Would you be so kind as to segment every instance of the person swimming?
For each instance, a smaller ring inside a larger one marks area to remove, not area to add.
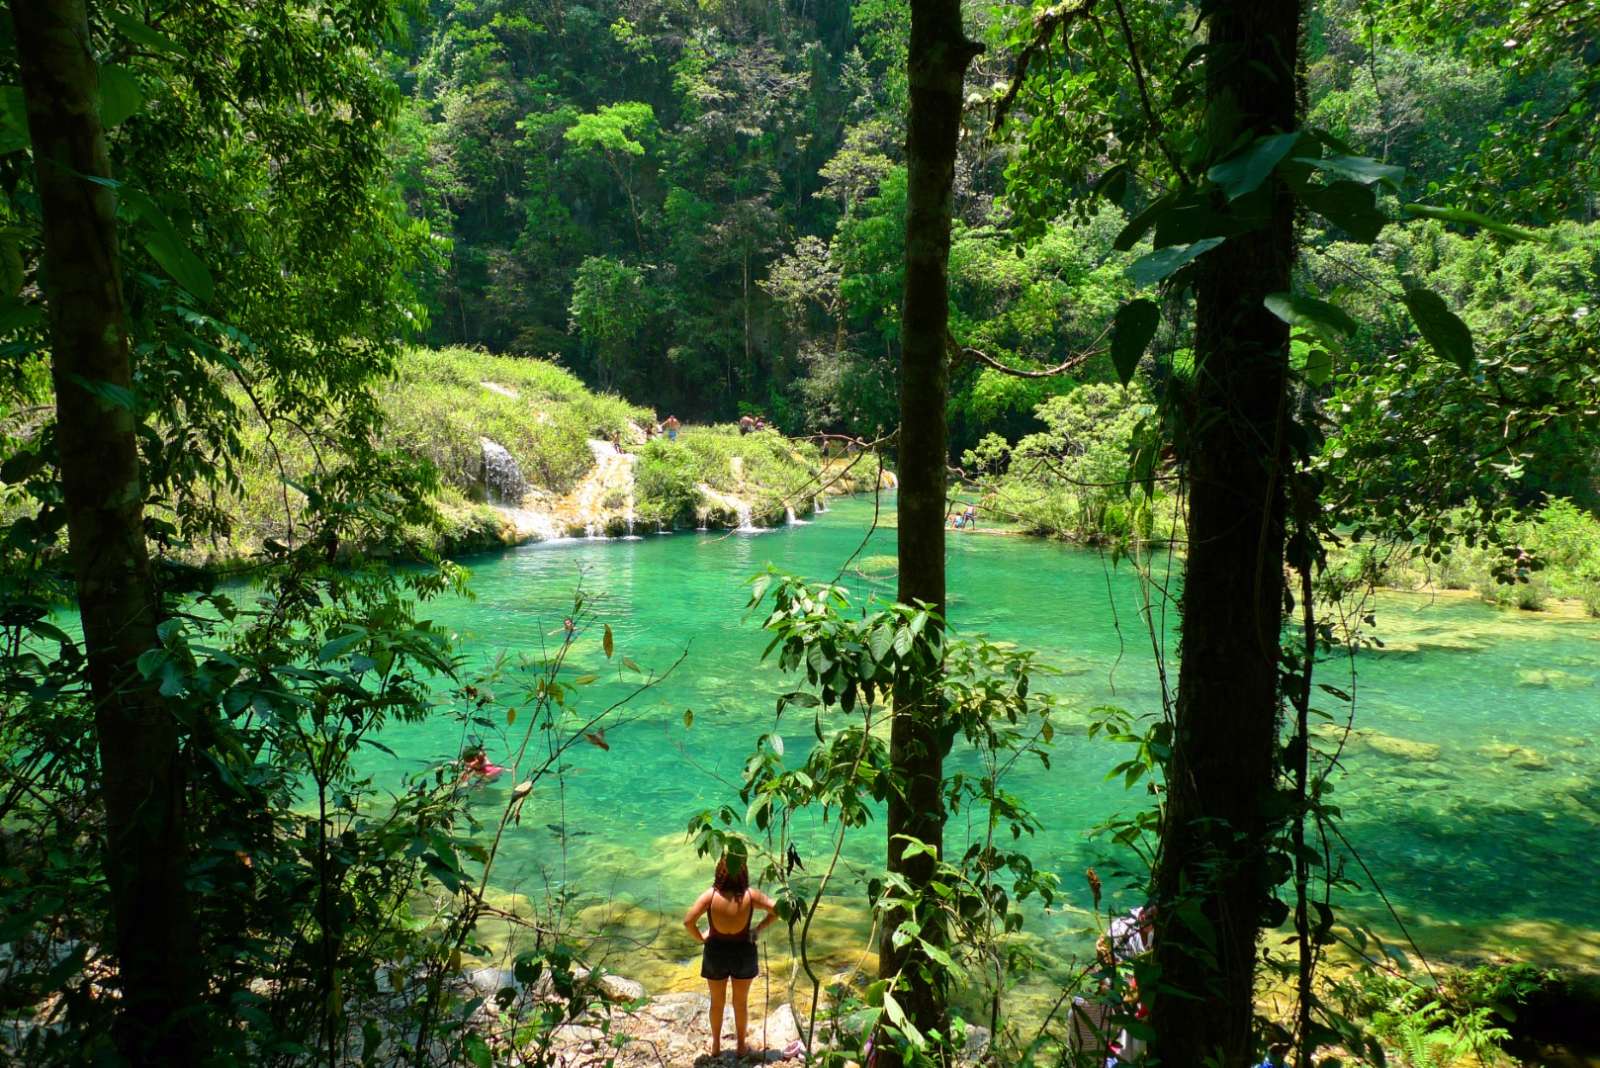
[[[721,1055],[721,1036],[728,982],[732,982],[737,1055],[745,1056],[749,985],[760,974],[756,941],[761,931],[777,919],[774,900],[749,885],[747,861],[743,855],[724,855],[716,865],[712,887],[699,896],[684,918],[684,925],[703,946],[701,974],[707,981],[710,995],[711,1057]],[[761,922],[752,928],[753,914],[758,907],[767,913]],[[703,914],[707,919],[707,929],[703,934],[698,923]]]
[[[472,745],[463,751],[460,762],[462,770],[458,782],[476,781],[480,783],[492,780],[508,769],[490,762],[482,745]]]

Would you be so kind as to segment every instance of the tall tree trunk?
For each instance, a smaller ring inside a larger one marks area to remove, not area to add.
[[[133,1065],[197,1063],[192,1010],[199,991],[192,916],[184,883],[187,850],[176,722],[154,687],[142,681],[135,662],[157,644],[158,603],[145,543],[135,412],[94,390],[103,384],[126,397],[131,389],[130,355],[125,330],[112,189],[90,179],[110,177],[107,147],[99,121],[97,71],[91,55],[84,0],[15,0],[11,3],[43,222],[43,287],[49,311],[57,421],[55,435],[100,753],[106,836],[105,858],[121,990],[117,1042]]]
[[[913,0],[908,62],[911,90],[907,143],[908,182],[900,402],[898,524],[899,602],[925,602],[942,615],[946,606],[944,536],[947,439],[948,268],[955,160],[960,129],[963,81],[967,64],[982,49],[963,35],[960,0]],[[938,678],[909,674],[895,681],[890,761],[905,781],[904,795],[891,794],[887,808],[888,868],[903,875],[914,889],[926,885],[933,876],[934,860],[924,853],[905,859],[903,835],[942,849],[944,817],[940,788],[946,743],[940,740]],[[947,1031],[945,993],[926,968],[928,958],[913,945],[896,949],[891,938],[902,916],[890,914],[880,944],[880,976],[903,974],[907,985],[898,997],[912,1022],[922,1031]],[[923,927],[922,936],[938,943],[944,934],[934,922]]]
[[[1167,1064],[1245,1065],[1251,1049],[1255,952],[1266,890],[1264,854],[1277,731],[1279,643],[1283,590],[1288,327],[1262,306],[1265,295],[1289,289],[1294,249],[1294,202],[1282,184],[1271,178],[1269,222],[1261,229],[1229,240],[1199,261],[1195,395],[1186,460],[1189,477],[1188,553],[1182,602],[1182,651],[1166,815],[1156,873],[1158,989],[1146,992],[1156,1036],[1154,1051]],[[1296,126],[1296,59],[1299,37],[1299,0],[1221,0],[1210,15],[1207,66],[1208,141],[1214,158],[1230,151],[1243,131],[1263,136]]]

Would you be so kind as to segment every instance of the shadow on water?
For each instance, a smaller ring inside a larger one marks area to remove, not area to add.
[[[1600,799],[1600,780],[1592,774],[1545,792],[1545,803],[1489,802],[1450,798],[1440,807],[1419,805],[1385,810],[1358,806],[1345,812],[1343,830],[1392,901],[1401,902],[1401,914],[1424,951],[1471,952],[1472,939],[1487,937],[1486,950],[1501,940],[1544,962],[1582,968],[1600,968],[1600,939],[1593,930],[1600,919],[1600,880],[1596,880],[1594,847],[1600,844],[1600,810],[1588,807]],[[1371,891],[1352,895],[1352,902],[1375,923],[1386,926],[1381,903]]]

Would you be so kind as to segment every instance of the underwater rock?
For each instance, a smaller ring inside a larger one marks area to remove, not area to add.
[[[1577,674],[1556,669],[1525,669],[1516,671],[1519,686],[1565,690],[1572,690],[1584,688],[1594,685],[1595,680],[1591,676]]]
[[[1421,742],[1389,735],[1374,731],[1364,731],[1360,736],[1362,741],[1371,749],[1384,755],[1398,759],[1423,762],[1435,761],[1440,757],[1442,750],[1438,744]]]
[[[1529,747],[1508,743],[1493,742],[1485,744],[1478,749],[1480,753],[1493,759],[1503,761],[1520,770],[1532,770],[1545,771],[1550,769],[1550,762],[1544,755]]]

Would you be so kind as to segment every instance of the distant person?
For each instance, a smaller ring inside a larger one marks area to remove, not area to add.
[[[776,920],[775,903],[765,894],[749,887],[747,859],[743,856],[725,854],[716,864],[713,885],[699,897],[684,918],[684,925],[703,947],[701,976],[707,980],[710,993],[711,1057],[721,1054],[721,1035],[728,981],[732,982],[737,1055],[745,1056],[749,986],[759,972],[756,940],[760,932]],[[767,913],[761,922],[752,928],[753,913],[758,907]],[[703,934],[698,923],[703,914],[707,919],[707,929]]]
[[[767,425],[763,417],[758,416],[754,418],[753,426],[753,430],[758,432],[766,429]]]
[[[671,415],[661,424],[666,432],[669,441],[675,441],[681,424],[675,415]]]
[[[742,415],[738,422],[740,435],[748,435],[752,430],[756,429],[757,421],[748,415]]]
[[[975,528],[976,518],[976,509],[975,505],[969,505],[962,514],[953,521],[952,526],[956,529]]]
[[[506,768],[489,762],[484,748],[480,745],[472,745],[463,751],[460,763],[462,769],[458,782],[463,783],[472,782],[477,783],[488,782],[502,774]]]

